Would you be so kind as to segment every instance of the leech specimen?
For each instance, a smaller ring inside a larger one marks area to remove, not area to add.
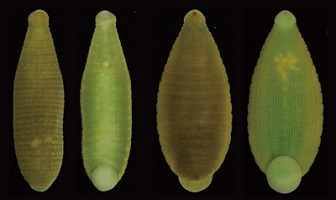
[[[14,82],[13,107],[14,145],[19,167],[24,178],[34,190],[42,192],[48,189],[58,176],[62,164],[63,152],[63,124],[64,102],[64,94],[62,76],[60,71],[51,33],[49,27],[49,18],[46,12],[42,10],[37,10],[30,14],[28,18],[29,24],[19,60]]]
[[[173,46],[163,73],[159,87],[157,107],[157,119],[159,139],[164,156],[171,169],[178,177],[180,184],[187,190],[191,192],[198,192],[204,190],[210,185],[213,175],[219,168],[223,162],[229,147],[232,123],[231,105],[228,79],[225,68],[216,44],[206,24],[205,18],[201,12],[197,10],[191,10],[185,16],[183,26]]]
[[[284,10],[279,13],[275,18],[273,27],[267,38],[263,47],[252,78],[248,109],[248,121],[249,143],[256,162],[262,172],[266,174],[268,182],[271,188],[280,193],[289,193],[295,190],[299,185],[302,177],[306,174],[313,163],[318,151],[321,139],[323,118],[323,109],[321,88],[316,71],[306,45],[296,25],[296,18],[291,12]]]
[[[131,82],[122,48],[116,27],[116,17],[111,13],[107,11],[102,11],[96,15],[96,27],[93,35],[81,84],[81,95],[80,99],[82,120],[82,155],[85,169],[88,176],[96,188],[101,191],[107,191],[113,189],[125,172],[130,152],[132,120],[132,113],[131,108],[132,104],[131,95]]]

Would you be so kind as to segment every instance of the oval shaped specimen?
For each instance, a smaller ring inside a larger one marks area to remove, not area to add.
[[[49,18],[46,12],[42,10],[37,10],[30,14],[28,18],[29,24],[19,60],[14,82],[13,109],[14,142],[16,155],[21,172],[25,179],[34,190],[42,192],[48,189],[57,177],[61,167],[63,155],[63,124],[64,102],[64,94],[62,76],[59,68],[51,33],[49,27]]]
[[[81,97],[80,101],[81,105],[82,125],[82,155],[85,169],[88,176],[98,190],[103,191],[107,191],[113,188],[121,178],[125,172],[130,152],[132,120],[131,103],[131,82],[123,52],[116,27],[116,17],[111,13],[107,11],[102,11],[96,15],[96,25],[88,55],[81,85]]]
[[[282,193],[288,193],[294,191],[298,186],[302,176],[306,174],[313,163],[318,151],[322,132],[323,114],[322,95],[320,85],[316,71],[306,45],[296,25],[296,18],[291,12],[284,10],[275,17],[274,25],[266,40],[261,52],[252,79],[248,109],[248,121],[249,143],[256,162],[261,170],[266,173],[269,184],[275,191]],[[299,165],[300,170],[296,170]],[[280,163],[289,163],[285,165]]]
[[[177,175],[182,186],[187,190],[193,192],[198,192],[208,187],[211,182],[213,174],[217,171],[223,162],[229,146],[231,135],[232,121],[231,106],[228,80],[225,68],[216,44],[211,34],[206,25],[205,18],[201,12],[197,10],[191,10],[185,16],[183,26],[173,46],[163,73],[159,87],[157,107],[157,126],[159,135],[159,139],[164,156],[172,171]]]

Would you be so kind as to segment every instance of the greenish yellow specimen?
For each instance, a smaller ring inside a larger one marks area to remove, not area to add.
[[[30,14],[28,18],[29,24],[19,60],[14,82],[13,109],[14,143],[16,155],[19,167],[24,178],[34,190],[42,192],[48,189],[57,177],[61,167],[63,155],[63,129],[64,95],[62,76],[59,68],[55,50],[51,34],[49,28],[49,18],[46,12],[42,10],[37,10]]]
[[[302,177],[306,174],[313,163],[318,151],[322,132],[323,114],[322,94],[320,85],[316,71],[306,45],[296,25],[296,18],[291,12],[284,10],[276,16],[273,27],[267,38],[260,54],[252,79],[248,109],[248,121],[249,143],[256,162],[261,170],[267,175],[268,182],[272,189],[280,193],[289,193],[295,190],[299,185]]]
[[[205,18],[201,12],[197,10],[192,10],[185,15],[183,26],[173,46],[163,73],[159,87],[157,107],[157,119],[159,139],[164,156],[172,171],[177,175],[181,185],[187,190],[191,192],[198,192],[204,190],[210,185],[213,175],[219,168],[223,162],[229,146],[231,136],[232,120],[231,107],[228,78],[216,44],[211,34],[206,25]]]
[[[81,105],[82,125],[82,156],[85,169],[88,176],[96,188],[101,191],[107,191],[112,189],[122,177],[125,171],[130,153],[132,120],[131,102],[131,82],[122,48],[116,27],[116,17],[111,13],[107,11],[102,11],[96,15],[96,25],[88,55],[86,64],[82,79],[81,88],[81,97],[80,101]]]

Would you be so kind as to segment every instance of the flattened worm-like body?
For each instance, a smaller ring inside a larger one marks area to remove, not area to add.
[[[82,121],[82,156],[85,169],[88,176],[96,188],[101,191],[107,191],[113,188],[123,176],[127,165],[130,152],[131,139],[132,117],[131,82],[126,63],[116,27],[116,17],[111,13],[107,11],[102,11],[96,15],[96,27],[93,35],[81,84],[81,100],[80,98]]]
[[[271,188],[280,193],[288,193],[293,191],[300,185],[301,177],[306,174],[313,163],[318,151],[321,139],[323,119],[323,109],[321,88],[316,71],[306,45],[296,25],[296,18],[291,12],[284,10],[278,14],[275,18],[273,27],[267,38],[263,47],[252,78],[248,109],[248,121],[249,143],[256,162],[261,170],[267,175],[267,179]]]
[[[232,122],[231,105],[228,80],[226,72],[216,44],[211,34],[206,25],[205,18],[201,12],[197,10],[192,10],[185,15],[183,26],[173,46],[163,73],[159,87],[157,107],[157,125],[161,147],[164,156],[172,171],[177,175],[182,186],[187,190],[193,192],[198,192],[203,190],[209,186],[212,180],[212,176],[219,168],[223,162],[230,143]]]
[[[13,107],[13,118],[14,140],[15,151],[19,167],[24,178],[34,190],[42,192],[48,189],[57,177],[61,167],[63,155],[63,124],[64,102],[64,94],[62,76],[59,68],[55,50],[51,34],[49,28],[49,18],[46,12],[42,10],[37,10],[30,14],[28,18],[29,24],[19,60],[14,82]]]

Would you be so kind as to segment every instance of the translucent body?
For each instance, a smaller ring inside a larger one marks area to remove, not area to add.
[[[203,190],[209,186],[211,182],[213,174],[217,171],[223,162],[229,146],[230,139],[232,115],[228,79],[216,44],[206,25],[204,16],[199,10],[192,10],[185,15],[183,26],[173,46],[163,73],[159,87],[157,109],[157,119],[159,139],[164,156],[171,169],[177,176],[182,186],[187,190],[191,192],[198,192]]]
[[[317,154],[322,132],[323,113],[322,96],[320,84],[311,58],[306,45],[296,25],[296,20],[294,15],[288,11],[282,11],[276,16],[274,25],[266,40],[261,52],[257,65],[253,74],[248,109],[248,129],[250,146],[256,162],[261,170],[266,173],[269,164],[275,159],[282,156],[288,156],[296,161],[300,165],[302,176],[307,173]],[[286,193],[285,191],[277,191],[279,192]]]
[[[81,103],[82,125],[82,156],[85,169],[88,176],[98,190],[103,191],[107,191],[113,188],[122,177],[125,171],[129,157],[131,141],[132,114],[131,109],[131,84],[129,74],[116,27],[116,19],[114,15],[107,11],[101,11],[96,17],[96,26],[91,43],[81,85]]]
[[[48,189],[57,177],[61,167],[63,155],[63,130],[64,94],[62,76],[59,68],[55,50],[51,34],[49,28],[49,18],[46,12],[41,10],[37,10],[30,14],[28,18],[29,24],[15,76],[14,85],[13,119],[15,152],[21,172],[25,179],[34,190],[42,192]]]

